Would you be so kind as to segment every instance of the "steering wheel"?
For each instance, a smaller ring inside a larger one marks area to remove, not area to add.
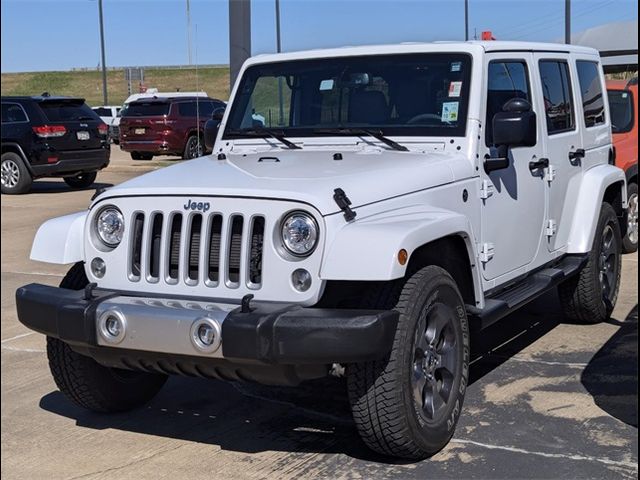
[[[451,122],[442,120],[442,118],[438,115],[430,113],[424,113],[414,116],[405,123],[409,125],[420,123],[436,123],[440,124],[444,123],[450,126]]]

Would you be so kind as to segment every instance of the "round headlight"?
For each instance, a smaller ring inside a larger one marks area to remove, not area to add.
[[[316,246],[319,234],[317,223],[310,215],[303,212],[295,212],[288,215],[282,223],[282,228],[281,232],[283,244],[290,253],[296,256],[305,256],[310,254]]]
[[[124,232],[124,219],[122,214],[116,207],[110,206],[112,207],[107,207],[100,211],[96,218],[96,232],[101,241],[106,245],[110,247],[116,247],[122,240]]]

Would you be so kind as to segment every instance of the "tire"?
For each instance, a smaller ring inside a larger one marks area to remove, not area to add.
[[[349,365],[347,371],[348,392],[353,417],[359,433],[366,445],[380,454],[411,459],[423,459],[436,453],[444,447],[452,437],[461,411],[468,379],[470,351],[468,325],[464,302],[454,281],[448,273],[440,267],[428,266],[416,272],[403,283],[396,283],[372,293],[373,302],[369,303],[370,308],[395,308],[400,314],[398,325],[391,352],[384,360]],[[444,403],[438,408],[433,408],[434,403],[424,401],[430,398],[434,400],[443,399]],[[440,384],[440,393],[431,390]],[[443,392],[448,398],[444,402]],[[430,350],[430,344],[436,347]]]
[[[65,177],[64,180],[66,184],[73,188],[86,188],[90,186],[94,183],[97,176],[97,172],[88,172],[80,174],[74,177]]]
[[[132,371],[102,366],[92,359],[73,351],[64,341],[47,336],[47,354],[51,373],[59,390],[72,401],[83,408],[96,412],[106,413],[126,411],[143,405],[152,399],[165,383],[167,377],[163,375]],[[61,282],[60,287],[79,290],[88,284],[83,263],[77,263],[70,270]]]
[[[603,203],[601,209],[592,248],[588,255],[587,264],[578,275],[571,278],[559,286],[559,293],[565,316],[572,321],[587,324],[599,323],[608,319],[613,311],[619,291],[621,271],[621,252],[622,242],[619,222],[613,207],[607,203]]]
[[[33,180],[21,157],[17,154],[12,152],[2,154],[0,167],[1,177],[1,192],[4,194],[21,194],[26,193],[30,190]]]
[[[628,186],[628,193],[627,193],[629,204],[627,212],[627,233],[622,241],[623,249],[623,253],[632,253],[638,251],[638,187],[636,183],[630,183]]]
[[[199,141],[198,135],[191,135],[188,139],[183,152],[182,158],[186,160],[200,157],[204,155],[204,144],[202,140]]]

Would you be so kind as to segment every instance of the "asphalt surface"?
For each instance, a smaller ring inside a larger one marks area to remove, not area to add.
[[[31,195],[2,197],[1,340],[1,403],[2,479],[161,479],[352,478],[357,479],[482,478],[638,478],[637,390],[638,276],[637,254],[624,256],[622,290],[612,320],[604,324],[587,326],[564,323],[558,313],[558,299],[551,294],[530,307],[511,316],[473,340],[473,364],[463,412],[453,441],[439,454],[423,462],[397,462],[374,455],[362,445],[351,421],[340,380],[317,382],[299,389],[275,388],[174,377],[147,407],[130,413],[107,416],[92,414],[71,404],[56,388],[47,368],[44,337],[26,330],[16,319],[14,294],[17,287],[33,281],[57,286],[67,268],[29,261],[28,254],[35,231],[44,220],[86,208],[95,189],[71,192],[62,181],[36,181]],[[116,148],[112,167],[98,176],[99,186],[116,184],[156,166],[157,162],[131,162]]]

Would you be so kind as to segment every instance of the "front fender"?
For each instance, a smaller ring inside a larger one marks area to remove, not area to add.
[[[51,219],[41,225],[36,234],[33,243],[30,256],[32,260],[56,264],[69,264],[84,260],[84,228],[87,212],[85,211]]]
[[[321,279],[326,280],[382,281],[399,278],[404,276],[407,265],[401,265],[398,261],[398,251],[404,249],[411,255],[416,249],[430,242],[452,235],[464,237],[471,263],[475,263],[475,244],[471,226],[466,217],[454,212],[432,208],[426,210],[424,206],[414,206],[372,216],[352,223],[346,224],[336,233],[326,251],[321,270]]]
[[[577,199],[576,209],[568,242],[568,253],[585,253],[591,250],[605,192],[609,186],[621,182],[621,195],[623,207],[626,208],[627,202],[626,181],[624,171],[617,167],[610,165],[598,165],[585,172]]]

